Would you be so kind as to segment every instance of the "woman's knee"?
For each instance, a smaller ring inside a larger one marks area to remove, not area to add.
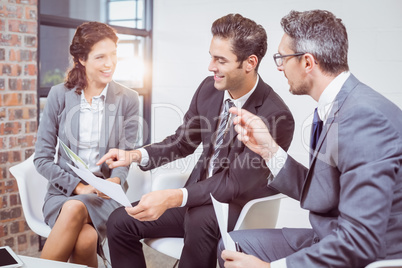
[[[78,200],[68,200],[70,201],[66,201],[63,205],[60,213],[59,218],[63,218],[64,220],[71,221],[71,223],[75,221],[86,222],[88,222],[88,212],[86,207],[85,204]]]

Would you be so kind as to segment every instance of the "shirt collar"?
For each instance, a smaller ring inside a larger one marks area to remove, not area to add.
[[[350,71],[345,71],[340,74],[333,80],[331,82],[325,89],[321,95],[318,102],[318,109],[317,107],[319,117],[322,121],[326,122],[327,119],[330,111],[333,105],[333,103],[337,95],[340,91],[343,85],[350,75]]]
[[[225,100],[229,99],[233,102],[236,107],[237,108],[241,109],[242,107],[251,95],[255,90],[258,84],[259,80],[259,75],[257,75],[257,79],[255,84],[253,88],[246,94],[239,98],[235,100],[232,98],[227,90],[224,91],[224,95],[223,102],[224,104]]]
[[[110,84],[107,84],[100,94],[99,96],[94,96],[93,99],[99,99],[99,98],[104,101],[106,100],[107,93],[109,85]],[[85,93],[83,89],[81,96],[81,103],[87,103],[86,99],[85,98]]]

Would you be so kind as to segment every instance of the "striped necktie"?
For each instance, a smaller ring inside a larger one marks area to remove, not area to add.
[[[229,99],[226,99],[225,102],[224,109],[220,123],[217,132],[216,143],[215,141],[214,151],[213,155],[210,161],[212,161],[213,165],[213,170],[212,174],[214,174],[219,167],[219,163],[220,163],[217,159],[223,144],[224,137],[226,132],[227,126],[228,121],[230,117],[229,109],[235,106],[233,102]]]

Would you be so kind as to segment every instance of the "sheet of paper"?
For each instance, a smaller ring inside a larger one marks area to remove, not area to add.
[[[77,155],[67,146],[66,146],[64,142],[62,142],[58,137],[59,144],[60,144],[67,155],[73,162],[73,163],[81,169],[88,169],[88,167],[84,161]]]
[[[126,207],[132,207],[132,206],[126,195],[120,185],[97,177],[90,171],[84,161],[59,139],[59,144],[60,144],[67,155],[73,162],[78,168],[75,167],[67,163],[72,170],[82,179],[95,188],[111,198],[118,202],[122,205]]]
[[[81,178],[89,184],[95,188],[108,196],[121,204],[126,207],[132,207],[132,206],[120,185],[106,180],[101,179],[97,177],[91,172],[87,169],[80,169],[73,166],[67,163],[70,168]]]
[[[227,231],[228,227],[228,219],[229,207],[227,203],[222,203],[218,201],[210,194],[217,219],[223,242],[225,249],[229,250],[236,251],[236,248],[235,243]]]

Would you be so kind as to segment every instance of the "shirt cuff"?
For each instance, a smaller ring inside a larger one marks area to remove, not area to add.
[[[140,166],[144,166],[148,165],[149,161],[149,155],[146,149],[142,148],[137,149],[141,152],[141,160],[139,164]]]
[[[267,166],[270,170],[273,176],[276,177],[283,167],[286,161],[288,156],[286,152],[285,152],[280,146],[278,150],[269,161],[265,161]]]
[[[188,192],[186,188],[180,188],[180,191],[181,189],[183,193],[183,197],[182,204],[181,203],[180,207],[184,207],[186,205],[188,198]]]
[[[276,261],[270,263],[270,267],[273,268],[287,268],[286,259],[287,258],[283,258],[281,259],[280,259]]]

